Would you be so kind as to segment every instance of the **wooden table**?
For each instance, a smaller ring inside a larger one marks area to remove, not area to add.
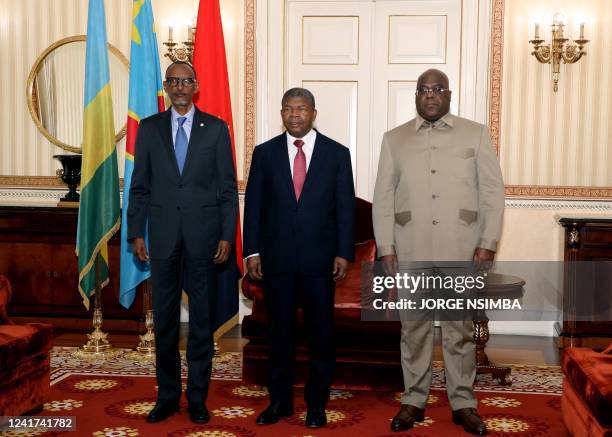
[[[511,385],[511,379],[509,378],[511,371],[511,367],[496,365],[489,361],[488,357],[485,351],[486,345],[489,339],[488,318],[485,310],[477,310],[474,320],[474,339],[476,346],[476,368],[477,374],[490,374],[499,381],[500,385]],[[513,299],[522,297],[524,293],[523,287],[525,282],[521,277],[495,273],[488,273],[487,278],[486,287],[479,294],[480,297],[494,298],[508,298]]]

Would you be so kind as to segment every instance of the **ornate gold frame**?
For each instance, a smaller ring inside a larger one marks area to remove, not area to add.
[[[502,89],[503,52],[504,36],[504,0],[492,0],[492,32],[489,105],[489,123],[493,144],[499,156],[500,144],[500,136]],[[546,198],[565,198],[598,199],[607,200],[612,199],[612,187],[582,186],[541,186],[519,185],[506,185],[506,196],[511,197]]]
[[[256,41],[256,0],[246,0],[245,3],[245,100],[245,108],[244,127],[245,131],[244,140],[244,171],[242,177],[238,176],[238,189],[240,193],[245,191],[251,163],[252,154],[256,144]]]
[[[52,136],[42,124],[37,115],[37,104],[34,100],[33,90],[34,82],[39,66],[48,55],[54,50],[69,43],[80,41],[86,41],[86,35],[78,35],[62,39],[56,42],[51,45],[41,53],[34,63],[27,80],[26,89],[26,96],[28,109],[35,124],[38,129],[49,142],[67,151],[75,153],[81,153],[81,148],[67,144]],[[122,52],[110,43],[108,45],[110,51],[126,66],[129,72],[129,61]],[[127,127],[127,121],[116,135],[115,140],[117,144],[125,135]]]

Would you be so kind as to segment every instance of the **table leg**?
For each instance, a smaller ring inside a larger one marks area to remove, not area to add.
[[[489,339],[488,319],[484,311],[479,311],[474,322],[474,339],[476,347],[476,370],[477,374],[490,374],[497,379],[500,385],[511,385],[511,377],[510,379],[511,368],[506,366],[497,366],[490,362],[485,351],[486,345]]]

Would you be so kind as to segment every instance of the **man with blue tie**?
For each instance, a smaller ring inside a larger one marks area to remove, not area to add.
[[[257,417],[257,424],[268,425],[293,414],[293,385],[296,308],[300,294],[306,333],[309,338],[310,370],[305,389],[305,398],[307,409],[306,426],[316,428],[326,425],[325,409],[335,366],[335,347],[332,333],[335,280],[344,278],[348,264],[354,258],[354,190],[351,161],[349,149],[313,129],[316,113],[314,97],[306,88],[292,88],[282,98],[281,115],[286,132],[256,147],[253,154],[245,196],[244,247],[249,275],[254,279],[262,280],[268,312],[270,342],[269,377],[270,406]]]
[[[156,371],[158,386],[158,401],[147,417],[147,422],[158,422],[178,411],[182,388],[179,345],[180,307],[182,289],[189,295],[189,330],[187,346],[188,376],[186,393],[191,421],[198,423],[209,422],[209,413],[205,406],[212,366],[214,313],[216,306],[216,265],[225,262],[229,256],[234,237],[238,207],[236,179],[228,127],[222,120],[198,110],[192,100],[199,87],[195,72],[190,63],[176,62],[167,67],[164,88],[172,103],[171,109],[142,120],[138,129],[128,211],[128,239],[132,241],[134,253],[142,262],[150,260],[156,344]],[[148,231],[150,247],[148,252],[144,241]]]

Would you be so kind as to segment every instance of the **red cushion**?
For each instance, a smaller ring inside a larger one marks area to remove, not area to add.
[[[9,323],[6,309],[11,298],[11,286],[9,281],[4,275],[0,275],[0,325]]]
[[[605,426],[612,426],[612,384],[612,354],[596,352],[588,348],[566,348],[562,360],[562,367],[568,381],[601,424]]]
[[[0,371],[5,371],[17,367],[23,362],[30,359],[34,356],[40,354],[47,354],[51,348],[53,338],[51,325],[39,323],[32,323],[30,324],[8,325],[0,325]]]
[[[369,282],[363,280],[362,275],[365,273],[362,268],[371,269],[375,260],[376,252],[376,244],[374,240],[370,240],[355,245],[355,260],[354,264],[350,266],[346,276],[343,280],[337,282],[335,290],[335,308],[354,308],[361,309],[362,284]]]
[[[603,427],[593,415],[590,410],[585,404],[578,393],[566,379],[563,384],[563,395],[561,401],[562,419],[570,435],[577,436],[604,437],[612,437],[612,428],[608,427]]]

